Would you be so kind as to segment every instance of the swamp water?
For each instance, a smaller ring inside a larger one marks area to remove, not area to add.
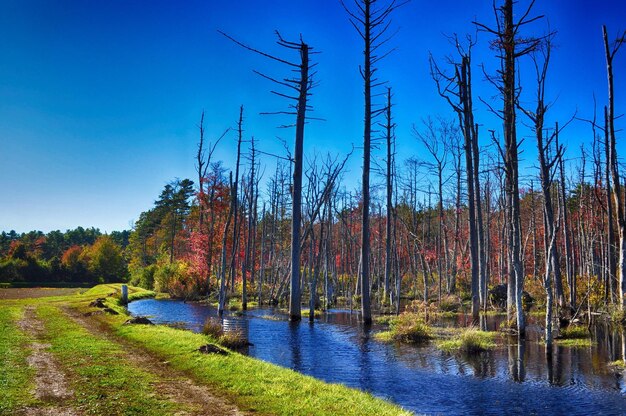
[[[600,325],[594,326],[592,347],[572,348],[556,346],[551,365],[547,363],[543,346],[538,339],[538,326],[529,325],[527,340],[520,344],[514,339],[492,351],[470,356],[440,352],[434,345],[418,346],[380,343],[372,335],[383,328],[375,325],[366,332],[359,323],[357,313],[344,310],[330,310],[311,325],[305,317],[301,323],[288,323],[286,316],[271,309],[253,309],[240,316],[226,312],[223,319],[225,330],[243,331],[252,345],[244,352],[249,355],[333,383],[339,383],[370,392],[420,414],[469,415],[595,415],[626,415],[626,389],[625,374],[609,367],[608,362],[623,358],[625,346],[622,334]],[[132,315],[147,316],[156,323],[180,325],[198,333],[206,318],[218,316],[216,309],[205,305],[172,300],[145,299],[132,302],[127,306]],[[495,330],[503,318],[499,316],[486,316],[480,324],[484,329]],[[465,324],[465,315],[443,320],[440,325],[457,326]]]

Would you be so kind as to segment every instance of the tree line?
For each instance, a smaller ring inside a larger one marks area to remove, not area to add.
[[[56,230],[45,234],[40,231],[32,231],[27,233],[5,232],[0,233],[0,282],[16,285],[49,285],[88,284],[125,281],[128,276],[123,250],[128,244],[130,231],[115,231],[107,235],[94,228],[79,227],[63,232]]]

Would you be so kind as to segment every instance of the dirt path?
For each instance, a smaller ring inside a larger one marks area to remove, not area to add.
[[[156,385],[156,390],[165,397],[174,402],[184,404],[193,411],[182,411],[175,414],[179,416],[187,415],[192,416],[208,415],[225,416],[242,416],[248,414],[240,411],[237,407],[208,387],[196,383],[164,362],[154,357],[144,350],[118,337],[114,336],[106,326],[95,320],[84,316],[69,308],[63,308],[65,313],[95,336],[106,338],[109,341],[123,346],[125,353],[124,357],[135,366],[155,375],[159,381]]]
[[[51,353],[45,350],[51,346],[41,342],[44,333],[43,324],[36,316],[32,307],[27,307],[23,318],[18,323],[21,329],[32,337],[34,341],[30,347],[32,352],[28,359],[28,363],[35,371],[35,397],[43,403],[39,406],[31,407],[22,410],[21,414],[26,415],[65,416],[77,416],[82,414],[67,403],[74,395],[67,382],[67,376],[61,369]]]

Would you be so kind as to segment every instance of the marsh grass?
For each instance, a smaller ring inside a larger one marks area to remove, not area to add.
[[[222,324],[218,318],[207,318],[203,326],[202,330],[202,334],[210,336],[216,339],[223,335],[224,332]]]
[[[384,331],[376,334],[374,337],[380,341],[387,342],[395,341],[407,343],[423,343],[433,338],[431,329],[422,319],[418,314],[412,313],[404,313],[389,321],[390,329],[389,331]]]
[[[218,341],[221,345],[227,348],[236,350],[244,347],[249,345],[248,341],[243,333],[236,331],[232,332],[227,332],[220,336],[219,335]]]
[[[571,325],[567,327],[560,330],[557,338],[562,340],[569,339],[583,339],[590,338],[591,336],[588,329],[583,326]]]
[[[492,332],[481,331],[475,328],[471,327],[463,330],[458,334],[453,336],[451,339],[442,341],[437,344],[440,349],[450,352],[453,351],[459,351],[471,354],[494,349],[497,345],[494,341],[496,334]]]
[[[323,311],[316,309],[314,311],[314,318],[321,318],[323,314]],[[310,310],[308,309],[304,309],[306,310],[302,310],[301,315],[304,317],[309,317],[310,315]]]

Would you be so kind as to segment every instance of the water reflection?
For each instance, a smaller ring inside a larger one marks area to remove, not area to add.
[[[541,329],[529,320],[529,333],[525,341],[519,342],[515,337],[505,338],[506,346],[492,351],[470,356],[443,353],[433,346],[386,345],[372,339],[380,327],[364,328],[359,323],[358,313],[334,309],[312,324],[308,322],[291,323],[273,309],[249,310],[244,316],[224,315],[224,327],[244,330],[252,344],[247,351],[249,355],[328,381],[359,388],[388,399],[416,412],[426,414],[520,414],[566,414],[570,415],[605,414],[609,415],[626,414],[626,389],[623,375],[608,368],[606,363],[623,357],[626,346],[623,334],[601,325],[593,330],[595,344],[590,348],[573,349],[555,345],[551,359],[540,341]],[[213,309],[205,306],[174,301],[141,300],[129,304],[130,313],[150,316],[158,323],[184,321],[191,330],[199,331],[206,317],[216,315]],[[497,328],[503,317],[481,317],[480,327],[491,330]],[[467,324],[467,317],[461,315],[435,323],[441,325]],[[263,319],[265,315],[279,316],[281,320]]]

